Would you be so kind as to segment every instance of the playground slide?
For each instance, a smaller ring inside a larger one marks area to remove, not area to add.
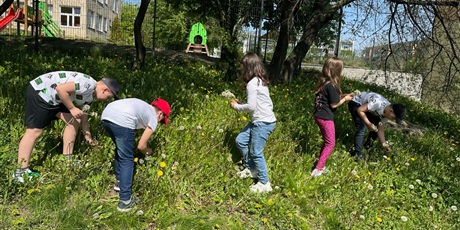
[[[63,37],[64,32],[59,27],[52,19],[52,17],[49,13],[47,9],[46,4],[42,2],[40,2],[39,5],[39,9],[43,10],[42,11],[42,18],[44,22],[42,29],[45,34],[50,37]]]
[[[22,11],[21,7],[20,9],[19,7],[16,12],[15,12],[13,8],[10,8],[10,10],[8,14],[5,18],[1,19],[0,20],[0,31],[4,29],[8,24],[17,19],[20,15]]]

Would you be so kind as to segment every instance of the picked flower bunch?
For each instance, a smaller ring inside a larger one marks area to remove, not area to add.
[[[96,112],[92,112],[88,113],[90,109],[90,105],[85,105],[82,107],[82,111],[89,116],[96,116],[97,118],[98,114]]]
[[[354,96],[356,96],[362,93],[358,90],[354,90],[351,94]]]
[[[234,94],[230,91],[228,90],[224,90],[221,94],[221,95],[229,100],[232,100],[236,98]]]

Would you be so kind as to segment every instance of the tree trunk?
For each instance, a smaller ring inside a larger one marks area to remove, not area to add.
[[[138,13],[135,19],[134,26],[134,36],[136,51],[136,57],[132,65],[132,69],[134,70],[138,70],[142,68],[145,62],[146,50],[146,49],[143,43],[143,39],[141,31],[143,22],[150,2],[150,0],[141,0],[141,5],[140,5]]]
[[[11,4],[13,4],[14,0],[5,0],[0,6],[0,15],[1,15],[5,12],[10,8]]]
[[[294,6],[293,1],[286,1],[286,5],[283,7],[281,15],[281,22],[279,34],[278,38],[272,59],[269,68],[269,74],[270,80],[272,84],[277,84],[280,79],[281,70],[283,69],[283,64],[286,57],[288,47],[290,31],[292,26],[292,17],[291,13]]]

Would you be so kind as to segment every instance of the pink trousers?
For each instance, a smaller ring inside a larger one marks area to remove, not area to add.
[[[314,117],[314,119],[316,123],[319,127],[323,138],[323,144],[320,151],[320,154],[318,162],[316,166],[316,169],[322,170],[324,167],[326,162],[333,150],[335,145],[335,128],[334,121],[332,120],[325,120],[320,118]]]

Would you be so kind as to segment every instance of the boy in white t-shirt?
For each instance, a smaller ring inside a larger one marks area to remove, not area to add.
[[[158,122],[168,125],[168,120],[170,113],[170,107],[167,101],[160,98],[156,98],[149,104],[137,98],[128,98],[111,102],[104,110],[101,116],[102,122],[104,128],[115,144],[114,165],[117,185],[113,188],[119,192],[119,200],[117,209],[122,212],[128,211],[135,206],[136,200],[132,193],[132,184],[134,169],[134,158],[135,130],[144,129],[140,139],[137,145],[137,149],[143,153],[148,155],[152,153],[152,149],[148,145],[148,140],[157,128]]]
[[[364,158],[362,152],[364,136],[366,129],[366,125],[370,132],[364,147],[369,149],[374,140],[378,137],[381,144],[384,149],[391,152],[391,148],[385,140],[384,125],[380,122],[382,118],[386,118],[390,120],[396,120],[396,123],[401,124],[402,120],[404,120],[407,112],[405,107],[400,104],[392,104],[380,94],[372,92],[362,92],[358,95],[354,96],[352,100],[348,104],[349,109],[356,127],[354,150],[351,155],[356,157],[358,161]]]
[[[82,110],[83,106],[91,104],[94,98],[99,101],[107,100],[113,97],[116,99],[120,86],[114,79],[106,78],[96,81],[88,75],[82,73],[70,71],[56,71],[41,75],[31,81],[26,91],[26,108],[25,121],[26,131],[20,142],[18,152],[18,163],[20,166],[13,175],[14,179],[20,182],[24,182],[24,177],[30,179],[34,177],[41,176],[37,173],[33,172],[28,168],[30,158],[35,142],[42,134],[44,128],[50,125],[53,120],[60,119],[67,123],[63,133],[63,154],[71,158],[73,151],[75,138],[80,124],[84,133],[86,141],[92,144],[93,142],[87,120],[87,114]]]

